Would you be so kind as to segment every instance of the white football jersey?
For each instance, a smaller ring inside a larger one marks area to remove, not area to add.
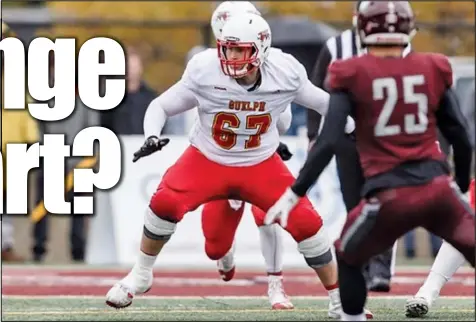
[[[266,61],[261,67],[261,85],[253,91],[249,91],[244,87],[238,84],[235,79],[223,74],[216,49],[209,49],[195,55],[188,64],[181,81],[187,88],[193,92],[198,104],[198,120],[189,135],[191,144],[200,150],[206,157],[215,162],[226,165],[235,166],[247,166],[259,163],[269,158],[276,150],[279,144],[279,134],[277,128],[277,122],[280,115],[295,98],[298,92],[308,81],[306,70],[293,56],[285,53],[278,49],[272,48]]]

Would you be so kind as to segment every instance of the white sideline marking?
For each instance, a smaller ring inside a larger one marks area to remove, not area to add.
[[[35,269],[33,270],[48,271],[75,271],[110,272],[128,272],[133,266],[120,266],[116,265],[112,266],[104,266],[83,264],[69,265],[64,265],[22,264],[20,265],[16,264],[2,264],[4,270],[11,270],[18,271]],[[420,272],[428,273],[430,271],[431,263],[427,265],[400,265],[396,266],[396,273],[405,274],[405,273]],[[161,272],[175,272],[177,271],[182,272],[186,271],[192,274],[195,272],[205,272],[210,271],[209,267],[184,268],[183,266],[171,266],[167,268],[155,268],[154,271]],[[459,268],[456,274],[461,273],[470,273],[474,272],[474,268],[466,265]],[[286,271],[303,272],[309,272],[309,268],[297,267],[286,267]],[[262,272],[261,268],[252,269],[254,268],[243,267],[239,272],[250,272],[254,273],[257,272],[261,273]]]
[[[47,287],[81,286],[100,287],[109,287],[119,281],[120,277],[92,276],[85,275],[65,276],[60,276],[56,274],[42,274],[26,276],[18,275],[10,275],[4,273],[2,277],[2,286]],[[258,285],[262,283],[267,283],[267,278],[263,275],[250,278],[236,278],[224,285],[222,280],[215,277],[155,277],[153,280],[153,286],[176,287],[212,287],[233,286],[246,287]],[[396,276],[392,278],[392,284],[419,285],[426,281],[424,276]],[[312,284],[320,284],[319,280],[314,276],[295,276],[291,275],[286,278],[287,283]],[[455,276],[447,282],[450,284],[455,284],[472,287],[474,288],[475,284],[474,276],[463,277]]]
[[[145,296],[136,297],[141,300],[199,300],[203,299],[218,300],[268,300],[268,296],[189,296],[151,296],[143,295]],[[2,299],[23,300],[35,300],[50,299],[48,300],[56,299],[60,300],[73,299],[89,299],[93,300],[100,299],[104,299],[106,295],[80,295],[82,296],[72,295],[53,296],[45,295],[2,295]],[[393,300],[408,299],[411,295],[408,296],[404,295],[393,296],[385,295],[372,295],[368,298],[383,300]],[[292,299],[299,300],[327,300],[329,296],[292,296]],[[439,299],[460,300],[466,300],[475,299],[475,296],[440,296]]]

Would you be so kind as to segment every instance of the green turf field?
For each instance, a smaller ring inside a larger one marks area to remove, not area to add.
[[[63,297],[37,298],[8,298],[3,298],[2,309],[2,321],[129,321],[183,321],[188,320],[203,321],[207,320],[220,321],[281,321],[285,320],[308,321],[328,320],[327,315],[327,300],[323,298],[314,299],[306,298],[293,298],[296,309],[290,311],[273,311],[269,309],[269,304],[265,298],[249,298],[245,299],[227,298],[197,298],[189,299],[167,298],[137,298],[131,307],[121,310],[115,310],[105,306],[103,297],[91,298],[67,298]],[[438,320],[445,321],[475,321],[474,298],[456,299],[440,298],[424,321]],[[405,298],[370,298],[367,307],[374,313],[376,321],[406,320],[404,313]]]

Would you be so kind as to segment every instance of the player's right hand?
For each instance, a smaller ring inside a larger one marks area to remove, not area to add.
[[[161,150],[164,146],[168,144],[170,140],[167,138],[160,139],[156,136],[151,136],[146,139],[146,140],[141,148],[136,152],[134,154],[133,162],[137,161],[141,158],[149,155]]]
[[[264,225],[270,225],[279,220],[280,224],[283,228],[286,228],[288,222],[288,218],[291,212],[300,200],[300,197],[293,192],[291,188],[287,188],[281,197],[276,201],[274,205],[270,207],[264,218]]]

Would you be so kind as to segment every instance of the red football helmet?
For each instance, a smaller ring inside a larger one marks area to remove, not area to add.
[[[405,46],[409,44],[416,33],[415,20],[412,8],[408,1],[361,1],[358,6],[357,19],[357,30],[363,46],[374,45],[400,45]]]

